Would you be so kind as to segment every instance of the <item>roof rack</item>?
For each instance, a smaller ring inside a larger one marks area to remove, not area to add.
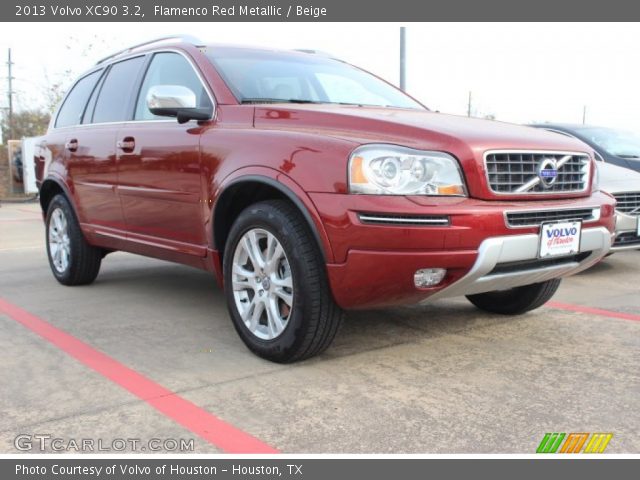
[[[96,64],[97,65],[101,64],[108,60],[125,54],[142,47],[152,45],[152,44],[170,41],[175,41],[189,43],[195,46],[203,45],[203,42],[198,38],[191,35],[172,35],[170,36],[166,36],[143,42],[118,51],[99,60]]]

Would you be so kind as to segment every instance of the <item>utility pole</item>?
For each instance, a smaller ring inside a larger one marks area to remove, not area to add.
[[[583,108],[583,114],[582,123],[585,124],[586,124],[586,116],[587,108],[586,104]]]
[[[13,98],[12,79],[13,81],[12,72],[12,68],[13,64],[11,56],[11,47],[8,50],[8,59],[7,63],[8,71],[8,123],[9,129],[8,140],[13,138]]]
[[[468,98],[468,103],[467,116],[470,117],[471,117],[471,113],[472,97],[472,93],[473,92],[469,91]]]
[[[404,92],[406,89],[406,27],[400,27],[400,89]]]

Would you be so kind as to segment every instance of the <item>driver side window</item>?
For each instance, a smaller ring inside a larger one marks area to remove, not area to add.
[[[195,93],[196,97],[196,105],[200,108],[213,108],[207,92],[199,77],[194,70],[193,66],[180,54],[171,52],[161,52],[154,55],[145,75],[138,97],[135,111],[134,120],[147,120],[166,119],[166,117],[157,116],[151,113],[148,108],[146,102],[147,95],[150,88],[159,85],[176,85],[186,87]]]

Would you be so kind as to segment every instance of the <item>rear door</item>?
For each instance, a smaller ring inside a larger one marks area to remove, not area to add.
[[[144,62],[144,56],[139,56],[112,64],[105,73],[93,91],[82,119],[82,126],[76,129],[67,141],[67,147],[69,151],[69,172],[72,176],[79,201],[82,221],[87,224],[85,228],[89,233],[121,235],[125,229],[123,211],[116,192],[117,181],[116,135],[120,124],[131,115],[133,93]]]
[[[201,167],[199,147],[201,129],[195,121],[180,125],[176,119],[154,116],[148,109],[146,103],[147,93],[151,87],[161,85],[180,85],[191,89],[196,95],[199,107],[212,106],[211,96],[190,60],[179,52],[167,51],[155,53],[148,64],[135,104],[133,121],[121,126],[117,134],[119,173],[119,192],[130,238],[162,246],[169,249],[198,256],[204,256],[206,243],[202,203]]]
[[[77,159],[89,147],[89,136],[82,126],[83,116],[90,97],[97,88],[105,69],[99,69],[80,78],[70,90],[59,110],[53,128],[46,137],[46,147],[52,154],[44,158],[43,175],[56,176],[65,179],[73,198],[81,222],[87,222],[87,213],[85,207],[88,193],[83,183],[83,178],[89,166]],[[52,160],[62,158],[63,162],[52,162]]]

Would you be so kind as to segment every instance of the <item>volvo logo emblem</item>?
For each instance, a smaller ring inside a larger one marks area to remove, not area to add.
[[[538,167],[537,173],[540,180],[541,184],[544,188],[549,188],[556,182],[558,175],[558,169],[556,160],[552,158],[544,158],[540,163]]]

